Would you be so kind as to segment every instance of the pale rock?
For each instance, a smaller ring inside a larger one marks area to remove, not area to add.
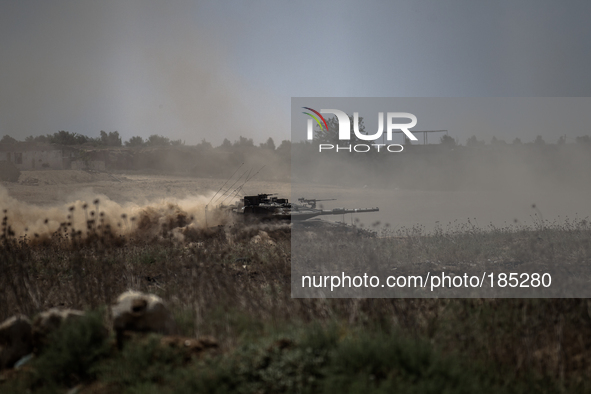
[[[171,334],[174,327],[170,312],[161,298],[155,295],[130,290],[121,294],[117,299],[116,303],[111,307],[111,311],[113,320],[113,327],[117,335],[118,346],[122,346],[123,335],[124,331],[145,332],[153,332],[163,334]]]

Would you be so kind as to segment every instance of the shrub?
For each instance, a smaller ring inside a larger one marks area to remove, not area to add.
[[[109,346],[107,340],[107,331],[103,324],[103,311],[95,311],[86,314],[80,318],[64,322],[61,327],[49,335],[48,345],[34,362],[33,366],[35,371],[35,383],[45,386],[60,386],[64,385],[70,387],[76,384],[93,378],[92,365],[109,354]]]

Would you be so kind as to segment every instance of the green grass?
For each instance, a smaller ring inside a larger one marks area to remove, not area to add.
[[[337,393],[388,393],[393,392],[416,393],[562,393],[560,382],[536,379],[529,375],[517,377],[462,356],[458,353],[447,354],[424,338],[411,338],[396,329],[354,329],[343,323],[292,325],[285,330],[272,332],[255,340],[243,340],[239,345],[220,354],[214,354],[185,362],[179,353],[160,345],[159,336],[155,335],[126,344],[121,352],[108,352],[105,346],[108,341],[91,339],[101,325],[93,313],[81,323],[64,326],[53,335],[54,343],[32,362],[32,371],[3,386],[3,392],[61,393],[79,383],[100,385],[106,392],[131,393]]]

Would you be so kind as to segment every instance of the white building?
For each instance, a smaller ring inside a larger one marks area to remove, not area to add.
[[[79,155],[78,150],[73,148],[54,144],[42,144],[19,142],[12,144],[0,144],[0,161],[5,160],[14,163],[16,167],[22,170],[49,169],[71,169],[71,162],[77,159]]]

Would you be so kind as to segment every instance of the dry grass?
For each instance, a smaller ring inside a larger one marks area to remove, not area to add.
[[[342,332],[387,333],[419,340],[444,354],[454,354],[461,359],[481,361],[497,380],[508,384],[515,379],[533,379],[538,382],[547,380],[565,389],[580,389],[591,370],[591,304],[585,299],[294,299],[290,296],[291,260],[291,231],[289,227],[252,226],[193,231],[182,244],[167,236],[170,229],[164,228],[157,238],[143,239],[138,235],[127,238],[114,237],[106,228],[101,231],[90,229],[88,234],[78,233],[65,225],[48,241],[35,243],[12,237],[9,222],[5,218],[0,251],[0,321],[18,312],[32,316],[50,307],[58,306],[94,310],[109,304],[123,291],[131,289],[154,293],[164,298],[172,309],[181,334],[191,336],[212,335],[218,339],[224,352],[233,351],[243,344],[295,328],[319,324],[326,327],[336,323]],[[470,225],[441,229],[427,236],[419,227],[369,240],[371,244],[384,246],[379,253],[403,270],[419,263],[432,262],[448,266],[476,261],[505,263],[515,261],[548,264],[563,262],[584,265],[591,259],[591,230],[587,222],[550,224],[540,222],[538,228],[480,229]],[[273,242],[252,243],[252,238],[262,230],[267,231]],[[324,246],[320,239],[308,247],[312,254]],[[343,235],[338,242],[355,242],[355,236]]]

